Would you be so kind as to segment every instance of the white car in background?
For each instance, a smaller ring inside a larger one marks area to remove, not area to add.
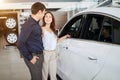
[[[91,10],[86,10],[75,15],[64,25],[59,34],[59,37],[63,36],[66,34],[70,34],[71,36],[72,37],[63,41],[57,46],[59,51],[59,55],[57,69],[57,73],[61,78],[63,80],[120,80],[120,8],[108,7],[98,7],[100,8],[89,9]],[[106,28],[109,33],[105,32],[104,28]],[[106,35],[110,37],[107,39]]]

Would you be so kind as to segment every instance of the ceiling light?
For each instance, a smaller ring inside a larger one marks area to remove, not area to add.
[[[5,1],[1,0],[0,1],[0,3],[3,3]]]

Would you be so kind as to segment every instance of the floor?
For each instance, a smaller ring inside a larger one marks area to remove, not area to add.
[[[29,80],[31,79],[29,71],[26,65],[23,60],[23,58],[21,58],[20,54],[17,48],[13,46],[5,46],[6,43],[3,37],[1,38],[0,39],[0,80]],[[62,80],[58,77],[57,75],[57,80]],[[49,78],[48,80],[50,80]]]
[[[6,47],[2,48],[4,47],[0,47],[0,80],[30,80],[31,79],[30,74],[27,67],[26,66],[22,58],[21,57],[17,48],[12,46],[10,46]],[[62,80],[58,77],[57,76],[58,80]],[[49,78],[48,80],[50,80]]]
[[[30,75],[28,69],[25,64],[23,60],[20,56],[19,51],[17,50],[18,49],[12,46],[8,46],[10,47],[2,48],[0,50],[0,80],[30,80]]]

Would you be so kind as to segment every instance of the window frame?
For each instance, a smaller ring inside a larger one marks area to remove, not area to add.
[[[84,21],[85,17],[86,16],[80,15],[78,15],[69,20],[67,24],[65,24],[65,25],[60,31],[60,35],[59,33],[58,37],[61,37],[67,34],[70,34],[68,32],[74,23],[81,19],[79,26],[79,33],[80,33],[82,29],[82,24],[83,26],[85,19]],[[79,35],[77,38],[79,38],[81,36]],[[80,28],[81,28],[81,29],[80,30]],[[73,36],[73,38],[74,38],[74,37]]]

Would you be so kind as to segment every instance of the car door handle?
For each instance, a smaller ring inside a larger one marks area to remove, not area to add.
[[[68,49],[68,47],[64,47],[62,48]]]
[[[97,58],[89,57],[87,58],[90,60],[97,60]]]

